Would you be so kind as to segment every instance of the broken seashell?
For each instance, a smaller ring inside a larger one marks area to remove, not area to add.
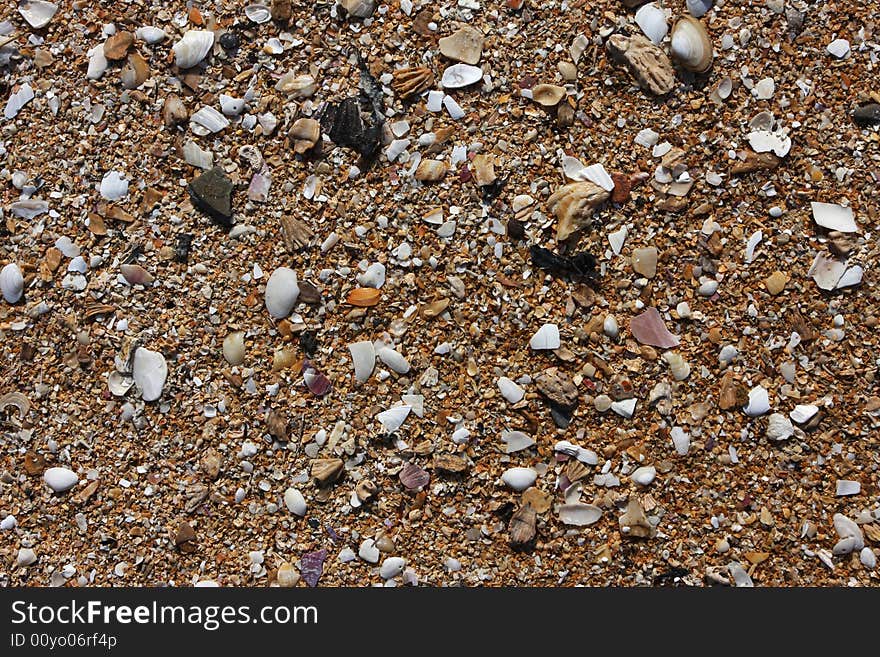
[[[747,139],[752,149],[757,153],[765,153],[771,151],[778,157],[785,157],[790,150],[792,143],[790,138],[786,135],[780,132],[772,132],[765,130],[754,130],[747,135]]]
[[[42,0],[21,0],[18,5],[18,10],[20,14],[31,27],[35,29],[39,29],[46,26],[51,20],[57,11],[59,7],[53,3]]]
[[[288,138],[294,145],[294,151],[298,154],[302,154],[310,150],[317,144],[321,137],[321,127],[319,122],[313,119],[301,118],[295,121],[288,132]]]
[[[515,404],[522,400],[525,394],[523,388],[507,377],[501,377],[497,380],[497,384],[502,396],[508,403]]]
[[[537,103],[545,107],[554,107],[565,97],[566,93],[565,88],[557,85],[549,84],[538,84],[531,89],[532,99]]]
[[[228,119],[215,109],[209,106],[204,106],[190,117],[191,124],[194,124],[203,128],[210,133],[215,133],[220,131],[227,127],[230,123]]]
[[[845,287],[857,285],[861,283],[863,272],[863,268],[859,265],[847,267],[845,263],[821,253],[817,253],[808,273],[820,288],[828,291]]]
[[[121,80],[124,88],[129,89],[135,89],[147,81],[150,75],[150,71],[148,63],[139,53],[135,52],[128,56],[127,61],[121,72]]]
[[[182,148],[184,159],[190,165],[207,170],[212,168],[214,159],[213,152],[202,149],[199,145],[192,141],[187,141]]]
[[[132,372],[134,382],[141,391],[142,399],[148,402],[157,400],[161,396],[163,388],[167,378],[167,365],[164,357],[161,353],[152,351],[140,346],[134,353]]]
[[[451,66],[445,69],[441,78],[441,83],[444,88],[460,88],[469,86],[482,80],[483,72],[480,67],[459,63]]]
[[[19,267],[16,263],[9,263],[0,270],[0,292],[7,303],[14,304],[20,300],[23,294],[24,285],[24,281],[22,273]]]
[[[389,347],[381,347],[376,352],[377,356],[385,365],[398,374],[404,374],[408,373],[410,369],[410,365],[403,355]]]
[[[663,41],[668,32],[668,26],[665,11],[653,3],[648,3],[639,8],[635,14],[634,20],[651,42],[658,46]]]
[[[854,219],[852,208],[831,203],[811,202],[812,214],[815,222],[819,225],[830,230],[844,233],[857,232],[859,229]]]
[[[313,366],[309,360],[304,360],[302,367],[303,378],[307,387],[311,393],[317,396],[323,396],[329,393],[332,388],[332,384],[328,377]]]
[[[381,412],[376,415],[376,419],[381,423],[386,433],[392,433],[402,426],[412,409],[409,405],[404,405],[391,408]]]
[[[637,35],[627,38],[620,34],[613,34],[606,43],[606,48],[614,60],[627,67],[630,73],[636,80],[641,88],[655,95],[664,95],[672,91],[675,85],[675,73],[670,61],[664,52],[647,38]]]
[[[417,168],[414,175],[415,179],[424,182],[436,182],[442,180],[448,170],[448,165],[442,161],[431,159],[422,159]]]
[[[142,267],[140,265],[132,264],[124,264],[120,266],[120,272],[124,279],[131,285],[140,285],[147,286],[154,282],[154,277]]]
[[[172,48],[175,54],[177,67],[181,69],[188,69],[197,65],[207,56],[214,44],[214,33],[206,30],[189,30],[183,36]]]
[[[767,390],[761,386],[756,386],[749,391],[747,404],[743,408],[744,412],[751,417],[756,417],[767,413],[770,409],[769,398]]]
[[[794,409],[789,414],[790,418],[797,424],[805,424],[808,422],[818,413],[819,409],[817,406],[810,404],[806,404],[802,405],[796,405]]]
[[[572,503],[570,504],[563,504],[558,507],[559,518],[565,525],[582,526],[587,526],[598,522],[602,515],[602,509],[592,504]]]
[[[766,433],[766,437],[772,441],[781,441],[790,438],[794,433],[794,428],[790,420],[780,413],[772,413],[768,419],[768,425]]]
[[[4,412],[7,407],[12,406],[18,410],[19,414],[19,419],[24,419],[30,409],[30,403],[26,396],[19,392],[14,391],[6,393],[0,397],[0,412]]]
[[[315,78],[309,74],[296,75],[296,73],[291,71],[282,76],[275,85],[276,90],[287,94],[295,98],[307,98],[313,95],[317,89],[317,84]]]
[[[510,537],[510,544],[514,547],[521,547],[529,545],[536,538],[536,521],[537,515],[531,504],[526,503],[517,510],[511,517],[508,525]]]
[[[567,462],[561,473],[570,485],[588,476],[591,472],[583,462],[577,459],[574,459]]]
[[[678,352],[672,352],[670,351],[663,354],[663,359],[669,366],[674,379],[677,381],[681,381],[687,378],[691,371],[690,366]]]
[[[376,356],[374,346],[371,341],[363,341],[351,344],[348,347],[351,354],[355,372],[355,377],[357,381],[362,383],[368,380],[375,366],[375,362]]]
[[[635,496],[630,496],[626,511],[619,517],[619,525],[621,534],[629,538],[650,538],[655,536],[657,532],[656,528],[650,523],[645,513],[643,506]]]
[[[702,22],[691,16],[682,16],[676,23],[672,29],[670,49],[673,58],[681,64],[687,70],[698,73],[704,73],[711,67],[713,59],[713,46],[708,34]]]
[[[429,89],[434,83],[434,77],[433,73],[429,68],[407,68],[395,70],[392,74],[392,88],[395,93],[402,98],[405,98],[419,94]]]
[[[556,237],[558,241],[563,241],[576,232],[588,226],[592,221],[593,214],[610,196],[609,192],[590,181],[582,181],[565,185],[556,190],[549,198],[547,202],[550,211],[554,213],[558,220]]]
[[[29,83],[23,83],[16,92],[10,95],[4,110],[4,117],[8,120],[16,117],[20,110],[27,104],[34,99],[35,95],[33,90]]]
[[[104,199],[112,201],[118,200],[127,196],[128,192],[129,183],[127,179],[123,178],[121,173],[116,171],[109,171],[104,176],[100,184],[100,194]]]
[[[669,332],[656,308],[651,307],[630,321],[630,330],[638,342],[663,349],[669,349],[679,345],[679,338]]]
[[[409,490],[418,490],[428,485],[430,481],[430,474],[426,471],[413,463],[407,461],[399,473],[398,477],[402,484]]]
[[[375,306],[378,302],[381,296],[381,292],[375,288],[355,288],[347,295],[346,300],[350,305],[361,307],[368,307]]]
[[[224,357],[229,364],[233,366],[241,365],[244,361],[245,356],[244,331],[236,331],[227,335],[223,342],[222,348]]]
[[[367,18],[371,16],[375,10],[376,6],[375,0],[338,0],[340,5],[342,6],[349,15],[359,18]]]
[[[160,28],[152,26],[139,27],[135,32],[135,36],[149,45],[155,44],[160,42],[167,38],[167,34]]]
[[[378,492],[378,486],[371,480],[365,478],[358,481],[358,482],[355,488],[355,493],[360,501],[363,503],[367,503],[375,497]]]
[[[557,325],[548,323],[543,325],[533,336],[530,341],[530,347],[534,350],[551,350],[558,349],[561,344],[559,330]]]
[[[124,396],[132,386],[134,383],[133,378],[117,371],[113,371],[108,376],[108,390],[115,396]]]
[[[504,431],[501,435],[502,440],[505,444],[505,453],[509,454],[532,447],[536,444],[535,440],[526,434],[520,431]]]
[[[338,480],[342,474],[344,469],[344,463],[341,459],[335,458],[324,458],[322,459],[315,459],[311,461],[311,476],[318,487],[325,487],[330,485]]]
[[[483,44],[483,32],[469,26],[463,26],[453,34],[438,40],[438,44],[441,54],[452,60],[472,65],[477,64],[481,56]]]
[[[271,13],[269,8],[261,4],[253,4],[245,7],[244,12],[248,19],[257,24],[261,24],[269,22],[271,19]]]

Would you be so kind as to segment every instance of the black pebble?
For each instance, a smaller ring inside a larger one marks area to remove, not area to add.
[[[240,37],[235,32],[226,32],[220,37],[219,42],[221,46],[224,50],[231,51],[237,50],[240,46]]]

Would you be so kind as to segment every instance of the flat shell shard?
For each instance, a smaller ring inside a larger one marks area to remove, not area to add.
[[[821,289],[829,291],[860,284],[863,276],[863,268],[859,265],[848,266],[844,263],[823,253],[818,253],[815,258],[808,273]]]
[[[649,522],[641,502],[634,496],[630,496],[626,511],[619,517],[619,525],[621,534],[628,538],[650,538],[655,536],[657,532],[656,528]]]
[[[358,382],[362,383],[367,381],[371,375],[375,366],[376,355],[373,343],[370,341],[363,341],[351,344],[348,347],[351,354],[355,373],[355,377]]]
[[[15,118],[24,106],[34,99],[35,95],[33,89],[28,83],[24,83],[16,92],[10,95],[4,110],[4,115],[7,120]]]
[[[188,190],[195,205],[223,228],[232,228],[232,198],[233,184],[226,176],[222,168],[214,167],[191,181],[188,186]]]
[[[817,202],[812,202],[811,206],[813,218],[816,223],[826,229],[845,233],[858,232],[859,229],[854,219],[852,208],[836,204]]]
[[[220,112],[209,106],[205,106],[200,109],[190,117],[191,123],[201,127],[211,133],[215,133],[220,131],[227,127],[230,123],[228,119]]]
[[[328,553],[326,549],[319,550],[304,554],[300,559],[300,570],[302,578],[310,588],[316,587],[323,572],[323,567]]]
[[[532,447],[536,444],[535,440],[526,434],[520,431],[506,431],[501,434],[502,441],[505,443],[505,453],[510,454]]]
[[[544,324],[533,336],[530,341],[530,347],[534,350],[551,350],[558,349],[561,345],[559,330],[555,324]]]
[[[315,459],[311,461],[311,476],[318,487],[323,488],[328,486],[336,482],[342,474],[344,469],[344,463],[341,459],[333,458]]]
[[[564,241],[574,233],[590,225],[596,210],[610,198],[610,193],[590,181],[582,181],[565,185],[556,190],[549,198],[547,202],[548,207],[557,218],[557,241]]]
[[[123,177],[123,174],[117,171],[109,171],[103,176],[99,190],[102,197],[107,200],[113,201],[121,199],[128,195],[129,181]]]
[[[141,391],[142,399],[148,402],[160,399],[168,373],[166,361],[162,354],[140,347],[134,353],[132,372],[134,382]]]
[[[772,132],[768,130],[754,130],[747,135],[747,139],[752,149],[757,153],[763,153],[772,152],[778,157],[784,157],[789,153],[792,143],[790,138],[785,134],[778,132]]]
[[[403,405],[383,411],[376,415],[376,419],[380,422],[383,428],[386,433],[392,433],[400,428],[410,413],[412,409],[409,405]]]
[[[641,88],[655,95],[664,95],[672,91],[675,86],[675,73],[669,58],[661,49],[646,38],[638,35],[627,38],[620,34],[613,34],[606,43],[606,48],[614,60],[627,67],[630,73],[636,80]]]
[[[519,508],[511,517],[508,528],[510,537],[510,543],[512,547],[523,547],[527,546],[533,542],[536,536],[536,524],[537,516],[536,512],[531,505],[527,503]]]
[[[30,409],[30,403],[26,396],[19,392],[8,392],[0,397],[0,413],[4,413],[6,409],[11,406],[18,410],[19,419],[23,420],[29,411]]]
[[[441,53],[446,57],[453,60],[471,65],[477,64],[481,56],[484,38],[481,31],[469,26],[464,26],[452,34],[437,41]]]
[[[323,396],[329,393],[332,388],[332,384],[328,377],[306,361],[303,366],[303,375],[305,384],[311,393],[317,396]]]
[[[746,414],[751,417],[755,417],[766,414],[770,409],[769,398],[768,391],[761,386],[756,386],[749,391],[748,396],[748,402],[743,409]]]
[[[602,511],[599,507],[589,504],[574,503],[572,504],[564,504],[559,507],[559,516],[561,521],[566,525],[581,526],[587,526],[595,523],[602,517]]]
[[[35,29],[39,29],[46,26],[54,16],[58,9],[56,4],[43,0],[20,0],[18,4],[18,11],[28,24]]]
[[[396,373],[400,374],[404,374],[408,373],[410,369],[410,365],[404,356],[397,351],[389,347],[381,347],[376,350],[377,358],[383,363]]]
[[[418,490],[427,486],[430,481],[430,474],[418,466],[408,461],[398,474],[399,479],[404,486],[409,490]]]
[[[679,345],[679,338],[668,331],[659,313],[655,308],[651,307],[641,314],[633,318],[630,322],[630,330],[638,342],[663,349],[669,349]]]
[[[598,275],[596,258],[591,254],[584,252],[569,256],[558,255],[545,248],[534,245],[529,248],[533,266],[544,270],[556,277],[566,277],[576,281],[594,281]]]

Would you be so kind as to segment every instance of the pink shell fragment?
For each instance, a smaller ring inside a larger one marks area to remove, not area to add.
[[[416,490],[425,486],[430,482],[430,474],[416,465],[408,462],[399,473],[399,479],[408,490]]]
[[[630,322],[630,330],[638,342],[660,348],[668,349],[679,345],[679,338],[668,331],[659,313],[655,308],[651,307],[641,314],[633,318]]]
[[[302,371],[305,384],[311,393],[317,396],[323,396],[330,392],[332,385],[328,377],[318,370],[307,360],[302,364]]]
[[[323,565],[328,553],[325,548],[320,550],[304,554],[301,558],[300,563],[300,569],[303,579],[309,587],[313,587],[317,586],[318,581],[323,573]]]

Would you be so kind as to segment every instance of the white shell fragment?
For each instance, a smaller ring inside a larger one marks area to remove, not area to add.
[[[160,42],[167,38],[167,34],[160,28],[152,26],[139,27],[135,32],[135,36],[149,45],[155,44]]]
[[[410,369],[410,365],[403,355],[389,347],[382,347],[375,352],[378,358],[393,371],[399,374],[406,374]]]
[[[765,130],[754,130],[747,135],[747,139],[752,149],[757,153],[772,152],[779,157],[785,157],[790,150],[792,143],[790,138],[782,133]]]
[[[5,301],[10,304],[17,303],[23,295],[24,281],[22,273],[19,267],[16,263],[9,263],[0,270],[0,290]]]
[[[379,550],[375,544],[375,540],[371,538],[366,538],[361,544],[359,548],[358,555],[360,558],[369,563],[378,563],[381,555]]]
[[[405,559],[401,557],[389,557],[385,559],[380,567],[380,576],[386,580],[394,578],[403,573],[406,563]]]
[[[863,268],[859,265],[848,266],[843,262],[820,252],[816,256],[808,273],[820,288],[826,290],[832,290],[857,285],[861,283],[863,272]]]
[[[15,118],[21,109],[35,97],[34,91],[29,83],[23,83],[16,92],[11,94],[8,99],[4,111],[4,117],[8,120]]]
[[[25,0],[19,3],[18,11],[29,25],[33,28],[38,29],[46,26],[51,20],[59,8],[56,4],[43,0]]]
[[[804,424],[808,422],[818,413],[819,409],[816,405],[809,404],[803,405],[796,405],[789,415],[792,421],[798,424]]]
[[[761,386],[756,386],[750,390],[748,397],[748,403],[743,409],[746,414],[751,417],[756,417],[767,413],[770,409],[768,391]]]
[[[123,174],[117,171],[109,171],[104,176],[100,184],[100,193],[103,198],[107,200],[114,201],[124,198],[128,193],[129,181],[123,177]]]
[[[219,99],[222,113],[227,116],[238,116],[244,109],[246,104],[245,100],[236,98],[225,94],[220,94]]]
[[[214,108],[209,106],[205,106],[200,109],[190,117],[191,123],[201,127],[211,133],[215,133],[220,131],[227,127],[230,123],[228,119]]]
[[[449,89],[466,87],[480,81],[483,76],[483,71],[479,66],[475,66],[459,63],[448,67],[444,70],[441,80],[442,86]]]
[[[412,409],[410,406],[405,405],[392,408],[381,412],[376,415],[376,419],[381,423],[386,433],[392,433],[402,426]]]
[[[632,398],[630,399],[616,401],[611,404],[611,410],[622,417],[630,420],[633,416],[638,399]]]
[[[524,398],[525,393],[524,389],[517,384],[512,380],[506,377],[500,377],[497,382],[497,384],[502,396],[508,403],[515,404]]]
[[[562,440],[557,442],[554,447],[554,452],[562,453],[575,458],[579,461],[588,465],[596,465],[598,462],[598,455],[592,450],[578,446],[566,440]]]
[[[75,472],[67,468],[61,467],[52,467],[45,471],[43,478],[45,483],[56,493],[66,492],[72,488],[78,483],[79,479]]]
[[[176,60],[176,65],[181,69],[188,69],[197,65],[207,56],[214,44],[214,33],[206,30],[189,30],[183,36],[172,48],[175,54]]]
[[[288,267],[279,267],[272,274],[266,283],[265,298],[265,306],[272,317],[280,319],[289,316],[299,296],[299,287],[296,273]]]
[[[164,356],[160,353],[141,347],[135,351],[133,360],[132,371],[134,382],[140,390],[142,398],[146,402],[154,401],[160,398],[168,373],[167,366]]]
[[[602,164],[598,163],[585,167],[583,170],[583,174],[586,180],[589,180],[608,192],[613,191],[615,185],[612,179]]]
[[[773,413],[768,419],[768,425],[766,433],[767,440],[776,441],[781,441],[790,438],[794,432],[794,428],[790,420],[780,413]]]
[[[354,367],[356,380],[362,383],[368,380],[372,373],[375,366],[376,355],[373,343],[370,341],[362,341],[356,343],[350,344],[348,348],[351,354]]]
[[[283,497],[285,505],[289,512],[301,517],[305,515],[307,508],[306,502],[301,492],[296,487],[290,487],[285,492]]]
[[[520,431],[506,431],[501,434],[502,441],[505,443],[505,453],[514,453],[532,447],[536,444],[535,440],[526,434]]]
[[[836,494],[838,497],[856,495],[860,494],[861,486],[860,482],[849,480],[838,480],[836,484]]]
[[[535,482],[537,478],[537,473],[533,468],[519,467],[514,467],[507,470],[503,473],[501,478],[504,484],[516,491],[522,491],[532,486]]]
[[[602,509],[592,504],[572,503],[560,505],[558,509],[559,517],[562,522],[567,525],[578,526],[587,526],[595,523],[602,517]]]
[[[186,162],[191,165],[206,170],[213,167],[214,156],[212,152],[201,148],[198,144],[193,141],[187,141],[182,148],[183,155]]]
[[[706,14],[714,5],[714,0],[686,0],[686,6],[690,14],[696,18],[700,18]]]
[[[259,24],[268,23],[271,19],[271,14],[269,9],[267,6],[260,4],[253,4],[245,7],[244,11],[247,18],[253,22]]]
[[[656,477],[657,472],[655,466],[642,466],[633,471],[630,477],[632,481],[642,486],[647,486],[651,484]]]
[[[690,446],[690,436],[680,427],[674,427],[670,432],[670,436],[673,442],[673,446],[676,452],[680,456],[684,456],[688,454]]]
[[[555,324],[544,324],[533,336],[530,341],[530,347],[534,350],[551,350],[558,349],[561,345],[559,330]]]
[[[850,53],[851,47],[848,40],[840,38],[830,42],[826,48],[828,53],[839,59],[845,58]]]
[[[859,229],[854,219],[852,208],[836,204],[819,202],[811,202],[811,207],[814,220],[817,224],[829,230],[847,233],[854,232],[858,232]]]
[[[229,364],[233,366],[241,365],[244,361],[245,357],[244,331],[236,331],[227,335],[223,342],[222,348],[224,357]]]
[[[668,26],[665,13],[662,9],[653,3],[649,3],[641,7],[635,14],[635,21],[645,35],[655,44],[660,44],[664,39],[668,32]]]

